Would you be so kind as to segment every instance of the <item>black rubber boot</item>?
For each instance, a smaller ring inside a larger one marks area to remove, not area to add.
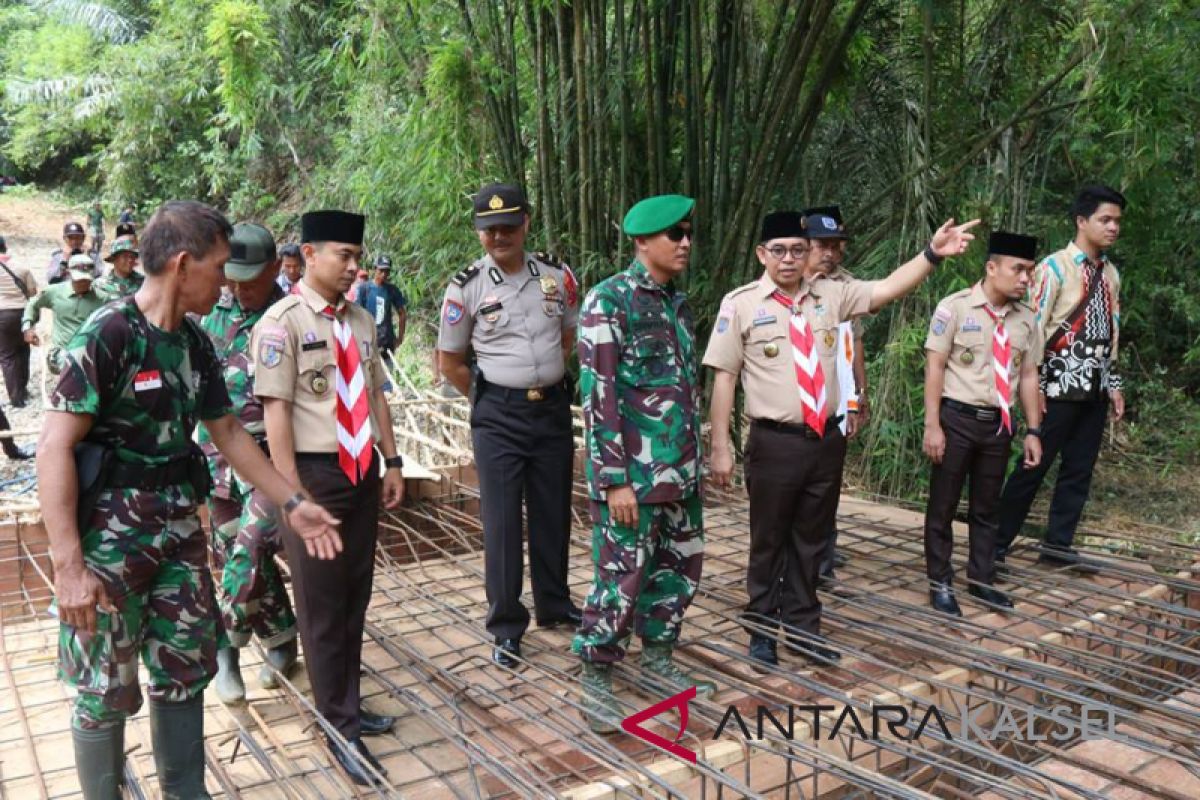
[[[150,700],[149,713],[154,755],[163,800],[212,800],[205,788],[205,756],[203,744],[203,695],[184,702],[172,703]]]
[[[72,726],[72,734],[77,772],[84,800],[121,800],[121,790],[124,780],[123,774],[124,758],[124,723],[110,727],[92,730],[82,730]]]

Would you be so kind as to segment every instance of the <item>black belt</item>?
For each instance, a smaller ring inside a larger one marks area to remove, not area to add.
[[[985,422],[992,422],[1000,419],[1000,409],[992,406],[979,406],[968,404],[949,398],[943,398],[942,402],[945,406],[962,413],[974,416],[977,420]]]
[[[750,424],[757,426],[784,433],[801,436],[811,439],[823,438],[807,424],[800,424],[786,423],[769,419],[753,419]],[[841,414],[827,418],[826,432],[839,426],[843,418]]]
[[[339,464],[339,453],[335,452],[297,452],[295,455],[295,461],[317,462]]]
[[[522,401],[538,403],[558,399],[565,394],[565,384],[561,381],[555,385],[544,387],[533,387],[526,389],[509,388],[489,383],[483,396],[492,395],[502,398],[505,402]]]
[[[163,465],[152,465],[132,464],[113,461],[105,481],[105,487],[136,489],[146,491],[157,491],[190,482],[188,458],[180,458]]]

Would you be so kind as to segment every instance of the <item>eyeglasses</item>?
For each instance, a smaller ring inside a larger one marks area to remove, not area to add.
[[[669,240],[676,243],[680,242],[686,237],[691,241],[694,237],[694,232],[691,227],[686,227],[677,224],[663,231]]]
[[[789,253],[794,260],[799,260],[805,257],[808,251],[807,247],[799,245],[788,247],[781,245],[774,245],[765,249],[771,256],[778,260],[783,260]]]

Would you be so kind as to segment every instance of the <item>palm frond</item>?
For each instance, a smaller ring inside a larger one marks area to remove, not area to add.
[[[90,29],[97,35],[115,44],[123,44],[131,42],[141,35],[143,27],[139,20],[128,16],[113,8],[102,3],[86,2],[79,0],[27,0],[28,4],[35,9],[54,16],[65,23],[81,25]]]

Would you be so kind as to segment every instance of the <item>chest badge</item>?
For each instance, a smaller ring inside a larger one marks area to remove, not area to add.
[[[835,334],[831,331],[826,331],[824,335],[824,344],[827,349],[832,349],[836,342]]]
[[[763,352],[767,358],[775,358],[779,353],[779,348],[777,344],[773,342],[771,342],[764,345]]]
[[[540,278],[540,287],[546,297],[554,297],[558,292],[558,286],[557,281],[551,276],[547,275]]]
[[[1018,351],[1013,358],[1013,363],[1015,367],[1020,367],[1022,360],[1022,353]]]
[[[313,376],[310,384],[312,391],[316,394],[323,394],[328,390],[329,386],[328,380],[321,373]]]
[[[974,357],[973,353],[969,350],[962,352],[960,357],[961,363],[969,365],[974,362]]]

